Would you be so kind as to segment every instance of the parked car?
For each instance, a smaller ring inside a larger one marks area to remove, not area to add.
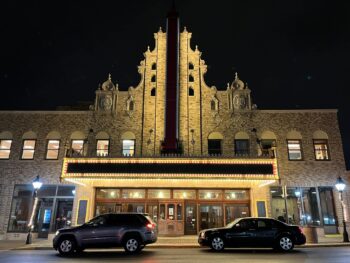
[[[123,247],[127,253],[136,253],[142,250],[146,245],[157,241],[157,234],[156,225],[147,214],[131,213],[120,213],[116,214],[111,213],[98,216],[83,225],[71,228],[59,229],[56,233],[56,235],[53,240],[53,245],[54,249],[58,250],[61,255],[69,255],[75,252],[83,251],[86,248],[96,248]]]
[[[293,249],[295,245],[300,245],[305,244],[306,240],[305,236],[302,232],[302,230],[299,226],[289,225],[280,221],[270,218],[238,218],[224,227],[220,228],[206,229],[199,232],[198,242],[202,246],[208,246],[216,251],[220,251],[227,247],[263,247],[261,248],[269,247],[285,251],[289,251]]]

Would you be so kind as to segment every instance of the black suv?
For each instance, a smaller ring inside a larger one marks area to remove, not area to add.
[[[78,227],[59,229],[56,233],[56,235],[53,240],[53,245],[54,249],[58,250],[61,255],[67,255],[82,251],[86,248],[103,248],[123,246],[126,252],[131,253],[136,253],[143,249],[146,244],[157,242],[157,236],[156,225],[147,214],[131,213],[122,213],[114,214],[110,213],[101,215],[94,218],[88,222]]]
[[[292,250],[295,244],[300,245],[305,244],[306,239],[300,227],[286,224],[277,220],[270,218],[238,218],[224,227],[220,228],[208,229],[200,231],[198,239],[199,244],[203,246],[208,246],[216,251],[220,251],[227,247],[269,247],[285,251]]]

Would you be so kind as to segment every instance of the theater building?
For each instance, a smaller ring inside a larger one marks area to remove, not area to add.
[[[33,204],[33,188],[31,183],[38,174],[44,186],[38,191],[39,202],[34,216],[35,230],[39,237],[45,237],[62,227],[81,224],[99,214],[110,212],[148,212],[157,224],[160,235],[180,236],[197,234],[200,229],[223,226],[238,217],[255,216],[267,216],[306,226],[317,226],[319,235],[341,232],[342,220],[341,204],[334,186],[338,176],[347,177],[336,109],[261,110],[254,104],[250,88],[236,73],[225,87],[208,86],[205,81],[206,65],[197,46],[191,44],[191,33],[184,28],[180,29],[177,13],[171,10],[167,18],[167,28],[154,34],[154,46],[146,50],[138,69],[140,80],[136,87],[118,87],[111,76],[96,89],[94,104],[85,110],[28,111],[0,111],[0,239],[25,239]],[[346,218],[348,214],[349,197],[346,192],[344,203]]]

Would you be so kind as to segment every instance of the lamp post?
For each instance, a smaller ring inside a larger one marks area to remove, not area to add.
[[[343,242],[349,242],[349,239],[346,227],[345,216],[344,210],[343,197],[343,192],[346,186],[346,185],[343,179],[339,176],[336,182],[335,186],[338,191],[339,191],[340,195],[341,206],[342,210],[343,220]]]
[[[32,235],[31,231],[33,230],[33,226],[34,226],[33,222],[38,201],[37,195],[37,191],[41,188],[42,184],[42,183],[40,180],[40,178],[38,174],[37,176],[33,182],[32,183],[34,189],[34,193],[33,196],[34,202],[32,210],[32,212],[28,226],[28,232],[26,242],[26,244],[31,244],[32,242]]]

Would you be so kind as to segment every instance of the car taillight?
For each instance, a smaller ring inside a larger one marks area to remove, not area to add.
[[[152,230],[153,229],[155,228],[155,224],[152,223],[148,223],[146,226],[147,228]]]
[[[302,227],[298,227],[299,232],[302,233],[303,233],[303,228]]]

